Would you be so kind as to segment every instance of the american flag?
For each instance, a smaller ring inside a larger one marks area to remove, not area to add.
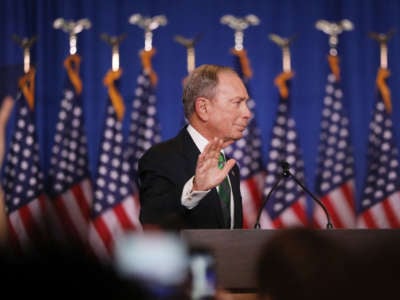
[[[43,241],[47,234],[46,205],[47,200],[44,191],[44,176],[40,166],[39,151],[34,114],[34,87],[35,71],[32,67],[29,72],[22,77],[19,84],[21,91],[17,96],[15,107],[15,126],[5,161],[3,189],[4,188],[5,197],[9,226],[10,242],[19,250],[23,251],[33,247],[39,242]]]
[[[93,196],[88,161],[87,140],[84,128],[84,115],[82,107],[81,92],[81,85],[74,86],[71,81],[71,77],[67,75],[60,107],[50,162],[49,177],[49,194],[55,209],[52,219],[57,225],[62,227],[61,234],[65,234],[69,237],[76,241],[87,243],[88,231],[88,227],[90,216],[90,209]],[[71,55],[65,60],[65,64],[68,69],[74,71],[78,79],[79,61],[79,56],[75,55]]]
[[[281,164],[284,160],[289,164],[291,173],[300,181],[304,183],[304,165],[300,148],[299,149],[298,135],[295,122],[291,115],[289,97],[284,97],[280,96],[276,118],[273,126],[270,146],[268,156],[268,162],[266,166],[266,176],[263,194],[265,198],[268,195],[272,187],[281,175]],[[292,178],[283,178],[267,202],[261,215],[260,222],[261,228],[283,228],[293,226],[304,226],[308,225],[306,210],[306,198],[305,194]],[[280,76],[286,76],[283,72]]]
[[[399,160],[399,152],[397,147],[391,114],[387,109],[383,101],[383,96],[380,90],[376,103],[369,129],[369,136],[367,162],[367,176],[365,181],[361,200],[359,206],[359,213],[357,223],[358,228],[400,228],[400,183]],[[378,77],[385,73],[386,69],[379,69]]]
[[[130,121],[127,149],[128,160],[131,167],[131,172],[130,177],[134,192],[134,196],[137,215],[136,217],[139,224],[139,216],[140,206],[139,195],[137,185],[137,174],[136,172],[139,159],[147,149],[149,149],[152,145],[161,141],[160,126],[157,113],[155,89],[146,70],[143,67],[137,78],[137,82],[134,99],[132,103],[132,109]]]
[[[261,143],[261,134],[255,116],[256,103],[251,97],[247,103],[253,115],[253,116],[242,138],[225,149],[227,156],[233,158],[237,161],[240,168],[241,182],[240,184],[243,204],[243,228],[253,228],[256,221],[258,211],[262,201],[262,187],[265,174],[263,170]],[[242,75],[243,81],[247,83],[247,79],[243,74],[238,56],[235,56],[238,73]],[[250,94],[249,86],[246,83],[249,94]]]
[[[350,138],[349,121],[347,114],[342,102],[343,95],[339,80],[332,72],[327,76],[327,83],[325,89],[326,94],[324,99],[322,112],[321,125],[320,140],[318,152],[318,166],[316,180],[316,193],[329,212],[334,228],[352,228],[355,224],[355,203],[354,180],[354,161]],[[315,226],[319,228],[325,228],[327,223],[326,215],[320,206],[314,206],[314,218]]]
[[[116,106],[117,103],[110,97],[107,103],[107,109],[103,135],[100,148],[98,168],[94,184],[94,197],[92,211],[92,220],[89,231],[89,242],[96,256],[101,260],[107,261],[112,257],[115,240],[119,238],[124,232],[131,230],[136,230],[141,227],[137,217],[139,213],[137,207],[132,185],[130,180],[131,166],[126,155],[122,124],[123,116],[117,115]],[[115,71],[110,71],[106,76],[115,74]],[[113,85],[109,90],[116,87]]]
[[[131,115],[127,150],[130,164],[133,166],[132,170],[131,178],[137,179],[136,173],[138,161],[145,151],[149,149],[152,145],[161,141],[161,131],[157,113],[157,101],[154,88],[150,80],[148,73],[143,68],[137,78],[137,84],[134,99],[132,103],[132,111]]]

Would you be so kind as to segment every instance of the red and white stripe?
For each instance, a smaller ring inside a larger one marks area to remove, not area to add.
[[[378,228],[382,229],[389,228],[400,228],[400,192],[395,192],[384,200],[372,206],[367,210],[360,214],[357,220],[357,228]]]
[[[264,182],[265,174],[262,172],[260,172],[247,179],[241,181],[240,185],[242,198],[243,214],[243,228],[253,228],[255,224],[257,217],[258,212],[262,202],[262,190]]]
[[[55,210],[52,214],[58,216],[51,219],[58,220],[58,227],[62,228],[63,233],[73,237],[78,237],[82,242],[87,243],[88,235],[88,229],[90,217],[90,209],[93,196],[91,183],[89,179],[85,179],[76,184],[62,194],[57,196],[52,202],[55,206]]]
[[[265,209],[260,218],[260,227],[264,229],[275,229],[292,227],[297,226],[308,226],[308,220],[306,212],[306,197],[302,196],[296,201],[291,205],[284,210],[279,216],[279,217],[273,220],[272,220]]]
[[[339,187],[333,190],[324,196],[320,200],[325,206],[331,218],[331,222],[334,228],[354,228],[356,220],[354,198],[354,180],[349,180]],[[315,204],[314,213],[314,223],[317,228],[326,228],[327,220],[325,213],[321,207],[317,204]]]
[[[107,261],[112,257],[114,244],[117,239],[123,234],[132,230],[139,231],[142,229],[140,222],[138,218],[139,214],[139,209],[137,197],[129,196],[112,208],[105,211],[96,218],[92,220],[89,230],[89,243],[94,254],[102,261]]]
[[[11,243],[17,247],[17,249],[23,250],[32,245],[37,241],[41,240],[47,236],[46,211],[46,205],[47,199],[45,195],[41,194],[39,197],[31,201],[27,204],[10,213],[8,216],[9,231]]]

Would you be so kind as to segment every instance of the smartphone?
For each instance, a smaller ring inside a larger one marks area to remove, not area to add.
[[[190,256],[189,262],[191,277],[191,300],[202,300],[215,299],[217,284],[216,260],[214,255],[210,248],[204,247],[192,247],[189,252],[190,253],[189,258]]]

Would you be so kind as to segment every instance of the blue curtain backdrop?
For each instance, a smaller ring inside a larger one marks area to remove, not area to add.
[[[36,111],[43,168],[47,171],[65,74],[62,63],[68,54],[68,36],[60,30],[53,29],[53,21],[57,18],[76,20],[87,17],[92,23],[92,28],[84,31],[78,35],[78,54],[82,56],[81,72],[83,83],[83,100],[86,118],[85,125],[89,140],[90,166],[94,174],[98,157],[98,151],[106,105],[107,91],[102,83],[103,77],[111,66],[111,48],[100,39],[100,34],[118,35],[126,33],[127,37],[120,47],[120,63],[124,73],[119,85],[127,108],[125,120],[129,120],[130,104],[133,99],[137,76],[141,68],[138,53],[144,46],[144,31],[128,22],[129,17],[136,13],[149,17],[160,14],[167,16],[168,24],[154,31],[153,46],[158,50],[153,59],[153,66],[158,75],[159,81],[156,92],[163,140],[174,136],[181,126],[182,114],[181,100],[182,80],[186,75],[186,49],[174,41],[174,35],[180,35],[191,38],[200,33],[203,37],[196,46],[196,65],[207,63],[233,65],[233,58],[229,51],[234,45],[233,30],[220,22],[220,18],[227,13],[241,17],[254,13],[261,21],[260,25],[248,28],[245,32],[244,44],[253,70],[253,77],[250,82],[251,92],[257,104],[256,118],[261,126],[265,159],[278,100],[278,93],[272,79],[282,71],[281,49],[268,39],[268,34],[275,33],[284,37],[298,36],[291,47],[292,67],[295,73],[291,86],[293,113],[298,128],[300,143],[304,156],[307,185],[313,190],[319,137],[322,102],[328,68],[326,57],[328,53],[328,36],[315,28],[315,22],[320,19],[336,21],[346,18],[353,22],[355,30],[339,35],[339,49],[344,99],[351,121],[351,135],[354,147],[356,163],[356,194],[360,196],[366,168],[366,152],[368,128],[376,95],[375,79],[379,64],[379,44],[368,36],[369,32],[387,33],[391,28],[400,29],[400,1],[392,0],[217,0],[0,0],[0,67],[6,69],[22,63],[22,49],[12,41],[11,35],[30,37],[37,35],[38,39],[32,50],[32,63],[37,67],[36,86]],[[389,67],[391,74],[388,83],[392,93],[393,115],[398,144],[400,145],[400,36],[396,33],[389,43]]]

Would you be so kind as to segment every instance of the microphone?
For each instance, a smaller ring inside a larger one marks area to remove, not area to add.
[[[291,177],[307,194],[311,196],[311,197],[323,210],[326,216],[327,222],[326,227],[327,229],[331,229],[334,227],[333,226],[330,220],[330,216],[324,204],[310,191],[289,171],[289,163],[285,161],[281,161],[281,166],[282,168],[284,173],[287,174],[287,177]]]
[[[275,191],[279,184],[282,179],[287,177],[289,176],[288,169],[289,168],[284,168],[282,165],[282,171],[279,175],[276,181],[270,190],[268,194],[265,198],[258,212],[256,221],[254,227],[255,229],[259,229],[260,227],[260,219],[263,209],[274,191]]]
[[[324,204],[312,193],[290,172],[289,167],[289,163],[285,161],[283,161],[280,163],[282,170],[277,180],[272,187],[261,206],[258,212],[257,218],[254,227],[255,229],[260,228],[260,222],[259,224],[261,214],[266,204],[271,196],[273,192],[277,187],[282,179],[282,178],[286,178],[291,177],[302,189],[304,191],[322,208],[325,214],[327,219],[327,223],[326,228],[332,230],[333,226],[330,220],[330,216]]]

